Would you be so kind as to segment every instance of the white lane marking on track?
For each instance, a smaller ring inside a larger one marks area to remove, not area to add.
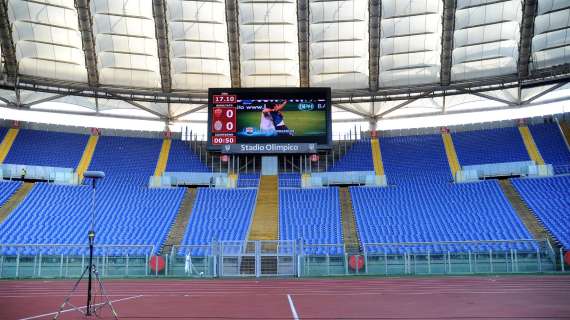
[[[27,320],[39,318],[54,315],[58,313],[57,310],[56,312],[48,313],[34,316],[20,319],[21,320]],[[137,296],[133,296],[120,299],[112,300],[109,302],[113,303],[123,301],[130,300],[142,297],[145,295],[135,295]],[[61,313],[65,313],[73,310],[75,309],[70,308],[68,309],[62,310]],[[105,303],[99,303],[94,305],[94,306],[98,306],[103,304]],[[87,306],[82,306],[77,309],[83,309]]]
[[[288,300],[292,315],[294,320],[300,320],[300,319],[295,308],[293,301],[290,295],[288,293],[287,296]]]

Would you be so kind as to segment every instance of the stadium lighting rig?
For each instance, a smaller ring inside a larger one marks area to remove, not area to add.
[[[71,291],[62,304],[53,319],[58,319],[59,315],[63,312],[64,308],[69,305],[71,309],[80,313],[85,317],[99,317],[98,311],[107,306],[110,310],[114,319],[118,319],[117,314],[105,290],[93,261],[93,257],[95,233],[96,190],[97,181],[101,180],[105,177],[105,173],[101,171],[86,171],[84,174],[84,178],[91,179],[92,193],[91,216],[90,228],[88,232],[89,254],[89,264],[85,268],[81,275],[74,285]],[[87,301],[85,307],[77,307],[70,302],[71,297],[77,289],[79,284],[83,279],[86,273],[88,274]],[[93,285],[93,277],[96,281],[99,288],[99,293],[104,302],[99,304],[94,304]]]

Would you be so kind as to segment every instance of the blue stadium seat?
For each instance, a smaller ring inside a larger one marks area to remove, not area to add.
[[[513,184],[536,217],[550,232],[560,243],[566,250],[570,250],[570,176],[565,175],[545,178],[512,179]]]
[[[279,173],[278,175],[279,187],[282,188],[300,188],[301,186],[301,175],[298,173]]]
[[[88,135],[73,134],[67,133],[21,129],[18,134],[4,162],[11,164],[20,164],[42,166],[74,168],[78,165],[89,137]]]
[[[279,194],[279,232],[281,240],[303,240],[306,245],[304,250],[306,254],[343,254],[342,246],[342,226],[340,208],[340,204],[338,194],[338,188],[332,187],[330,188],[304,189],[280,189]],[[310,246],[315,244],[330,244],[334,246]]]
[[[167,164],[166,171],[173,172],[209,172],[210,170],[199,158],[191,149],[189,145],[186,142],[178,140],[172,140],[171,147]]]
[[[552,164],[556,174],[570,173],[570,153],[564,141],[560,131],[556,124],[541,124],[537,125],[528,126],[539,151],[546,164]]]
[[[399,185],[409,183],[448,183],[453,180],[447,159],[443,142],[441,135],[418,135],[416,136],[384,137],[380,139],[384,167],[386,176],[389,183]]]
[[[257,188],[259,184],[259,181],[260,177],[259,173],[240,173],[238,177],[238,188]]]
[[[329,171],[333,172],[356,171],[374,171],[374,166],[372,158],[372,151],[370,142],[369,138],[355,141],[346,153],[337,161],[333,165],[329,167]]]
[[[227,189],[219,189],[199,188],[194,205],[185,234],[181,243],[183,245],[208,245],[215,241],[241,241],[246,240],[248,230],[252,217],[253,209],[255,204],[256,190],[252,189],[239,189],[235,190]],[[211,254],[204,248],[197,247],[191,250],[191,254],[196,255]],[[183,254],[187,253],[187,249],[181,248],[178,253]]]
[[[496,180],[465,184],[412,184],[401,186],[384,188],[352,187],[351,191],[355,216],[362,243],[399,243],[422,242],[497,240],[510,240],[533,239],[505,197]],[[476,250],[478,246],[468,245],[466,246],[456,246],[453,250],[464,251],[468,248]],[[404,252],[404,246],[394,246],[393,250]],[[387,247],[368,248],[381,251]],[[419,246],[424,251],[431,248]]]
[[[131,255],[157,253],[165,239],[178,211],[184,195],[184,189],[149,189],[146,185],[149,177],[153,174],[161,147],[161,139],[152,139],[117,137],[100,137],[89,169],[105,171],[106,177],[97,187],[96,230],[96,245],[148,245],[147,249],[131,247],[109,249],[101,248],[97,249],[97,254],[110,253],[115,254],[123,250]],[[42,183],[37,183],[25,199],[0,227],[0,243],[11,244],[32,244],[36,243],[49,244],[86,244],[91,210],[91,188],[87,186],[67,186]],[[65,247],[61,248],[41,249],[56,254],[86,253],[85,249]],[[91,183],[86,179],[85,184]],[[29,248],[30,253],[35,249]],[[149,249],[152,244],[154,250]]]
[[[17,181],[4,181],[0,180],[0,207],[2,207],[9,199],[20,187],[22,183],[23,182]]]
[[[507,127],[503,128],[457,132],[451,133],[459,162],[461,166],[494,163],[514,162],[523,161],[531,161],[526,150],[523,140],[517,127]]]

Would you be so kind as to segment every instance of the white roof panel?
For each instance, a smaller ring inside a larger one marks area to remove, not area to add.
[[[152,8],[152,2],[143,0],[92,0],[91,5],[91,12],[93,16],[93,31],[95,38],[99,76],[100,84],[134,87],[153,88],[160,88],[160,75],[157,46]]]
[[[241,83],[243,87],[278,86],[299,86],[299,65],[297,27],[296,2],[292,0],[258,2],[246,0],[239,0],[239,12],[240,57],[241,67]]]
[[[230,75],[229,50],[227,40],[227,29],[225,11],[225,5],[223,1],[212,1],[208,2],[173,0],[167,0],[167,19],[169,36],[172,89],[185,90],[206,90],[210,87],[229,87],[231,83]]]
[[[9,18],[12,25],[12,34],[15,45],[20,74],[71,81],[86,82],[87,76],[80,32],[78,28],[78,21],[77,14],[73,1],[35,1],[13,0],[8,2],[8,8]]]
[[[367,88],[369,83],[368,54],[368,2],[364,0],[350,0],[346,1],[310,1],[309,64],[310,86],[329,86],[335,89],[344,89]]]
[[[546,0],[539,0],[538,5],[537,15],[535,19],[534,35],[532,41],[532,62],[531,67],[533,70],[565,64],[570,62],[570,4],[568,1]]]
[[[419,0],[387,0],[382,2],[382,11],[379,66],[380,71],[379,82],[381,87],[390,87],[429,83],[434,83],[439,81],[441,65],[441,40],[443,5],[441,1]]]
[[[459,1],[455,18],[454,47],[452,55],[452,62],[451,77],[452,81],[473,79],[477,78],[497,76],[516,73],[520,38],[520,25],[522,21],[522,2],[518,0],[496,1],[467,0]]]

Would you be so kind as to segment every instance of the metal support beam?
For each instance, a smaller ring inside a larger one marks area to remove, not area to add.
[[[44,98],[31,102],[24,104],[22,104],[22,107],[27,108],[31,107],[31,106],[51,101],[71,95],[69,94],[57,94],[59,95],[55,95]]]
[[[366,119],[372,119],[373,117],[373,115],[365,113],[345,105],[341,104],[334,104],[333,102],[332,106],[343,110],[360,116]]]
[[[241,87],[240,55],[239,36],[238,4],[238,0],[225,0],[226,12],[226,18],[228,34],[229,58],[230,63],[230,67],[231,83],[232,87]]]
[[[429,96],[433,93],[431,92],[426,92],[418,97],[405,101],[385,111],[374,117],[377,118],[375,119],[381,118],[388,114],[393,112],[406,106],[410,104],[419,99],[424,98]]]
[[[298,0],[297,5],[298,36],[299,66],[300,86],[303,87],[310,87],[309,68],[309,0]]]
[[[170,69],[170,63],[168,33],[168,25],[166,19],[166,11],[165,0],[153,0],[153,14],[155,25],[155,34],[158,46],[158,54],[161,79],[161,85],[163,92],[170,92],[172,84]]]
[[[125,102],[135,107],[152,114],[158,117],[162,120],[169,118],[167,116],[149,108],[135,101],[127,99],[125,99],[119,96],[115,96],[114,98]]]
[[[453,48],[453,40],[455,28],[455,20],[456,4],[456,0],[444,0],[443,23],[442,42],[441,63],[440,82],[442,86],[449,86],[451,79],[452,58]]]
[[[537,94],[526,100],[521,102],[522,105],[527,104],[545,95],[562,87],[569,83],[568,81],[564,81],[557,84]]]
[[[474,95],[480,97],[509,105],[510,106],[514,106],[519,104],[516,102],[510,101],[503,99],[495,97],[479,92],[474,92],[470,90],[463,90],[463,89],[459,91],[461,91],[465,92],[465,93]]]
[[[369,0],[369,86],[370,90],[374,91],[378,90],[379,84],[379,66],[380,44],[380,33],[381,5],[380,0]]]
[[[181,113],[173,117],[172,116],[172,120],[177,120],[189,114],[197,112],[204,109],[208,107],[208,104],[204,104],[195,108]]]
[[[17,62],[15,45],[13,41],[11,25],[9,20],[8,11],[8,1],[0,1],[0,42],[3,57],[4,61],[4,68],[6,72],[9,82],[14,83],[16,80],[18,72],[18,62]]]
[[[519,57],[518,62],[518,73],[520,78],[524,78],[528,77],[529,73],[529,64],[531,53],[531,49],[532,39],[534,31],[534,23],[537,6],[537,0],[524,0],[523,7],[523,14],[520,32]]]

